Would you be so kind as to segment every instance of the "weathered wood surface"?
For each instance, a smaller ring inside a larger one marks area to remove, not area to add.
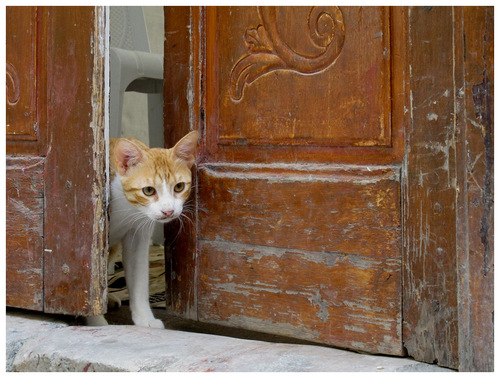
[[[7,92],[6,101],[6,151],[8,155],[17,155],[44,156],[47,150],[46,93],[46,79],[45,70],[40,68],[45,66],[46,58],[44,47],[46,42],[45,21],[45,14],[38,7],[24,7],[8,6],[6,10],[6,75]]]
[[[458,216],[457,220],[458,284],[459,370],[464,371],[494,371],[494,288],[493,197],[494,132],[493,123],[494,117],[493,96],[494,92],[493,55],[493,29],[494,19],[492,7],[465,7],[455,9],[456,71],[458,93],[457,98],[457,146],[457,185],[459,192],[457,199]]]
[[[164,125],[165,145],[168,149],[173,146],[185,135],[194,129],[201,131],[199,123],[203,121],[203,109],[200,105],[201,65],[193,67],[192,62],[202,60],[199,56],[201,41],[192,40],[193,27],[202,28],[199,18],[199,9],[195,7],[164,7],[165,20],[164,69]],[[192,221],[185,220],[181,230],[180,222],[173,222],[165,225],[166,273],[166,282],[167,290],[166,301],[168,310],[193,320],[197,319],[196,286],[197,243],[196,238],[197,227],[196,223],[197,201],[197,181],[196,168],[193,166],[193,185],[192,193],[185,206],[190,209],[188,215]]]
[[[318,252],[240,244],[222,241],[200,241],[200,260],[199,307],[200,320],[320,342],[343,347],[376,353],[401,354],[400,279],[400,259],[377,260],[332,252]]]
[[[404,288],[403,292],[404,344],[411,356],[417,359],[463,370],[493,370],[493,209],[493,120],[492,116],[493,84],[493,17],[491,8],[471,7],[418,7],[410,9],[410,62],[412,69],[410,84],[412,102],[410,126],[407,131],[406,163],[404,167],[403,204],[405,231],[403,263]]]
[[[8,7],[7,42],[8,57],[7,120],[7,196],[8,200],[7,225],[7,289],[8,305],[60,313],[90,315],[105,312],[107,237],[104,113],[105,105],[104,94],[105,26],[104,8],[82,7]]]
[[[6,14],[6,22],[8,29],[6,44],[7,56],[6,70],[7,78],[6,82],[7,86],[6,106],[7,119],[6,132],[8,140],[15,140],[32,141],[37,139],[37,123],[38,117],[36,104],[37,100],[37,54],[39,33],[37,27],[38,17],[36,7],[8,7]],[[24,45],[24,49],[16,48]]]
[[[205,157],[212,161],[271,163],[296,161],[305,162],[333,161],[337,162],[373,164],[400,163],[402,155],[402,125],[404,118],[406,67],[404,37],[406,33],[405,14],[401,8],[377,7],[250,7],[209,7],[205,13],[206,37],[206,104],[207,128]],[[193,26],[195,41],[198,31]]]
[[[306,8],[257,9],[253,7],[193,8],[166,9],[166,102],[165,124],[179,124],[183,134],[193,127],[202,131],[202,147],[197,171],[198,181],[195,193],[196,218],[187,233],[181,234],[167,251],[170,310],[185,317],[308,339],[359,350],[402,355],[400,165],[403,152],[403,127],[406,121],[405,106],[408,102],[405,43],[406,15],[403,8]],[[325,45],[309,48],[315,20],[319,22]],[[241,69],[243,62],[256,62],[256,76],[248,78]],[[314,69],[314,54],[330,49],[329,59]],[[167,126],[167,146],[175,142],[176,128]],[[268,59],[285,61],[285,67],[266,66]],[[287,48],[271,38],[278,34],[287,39]],[[345,39],[340,35],[345,25]]]
[[[6,171],[6,305],[37,310],[43,310],[43,259],[44,205],[44,173],[45,161],[42,156],[46,150],[46,133],[44,100],[45,96],[45,77],[38,67],[44,64],[43,42],[45,37],[43,27],[44,17],[36,7],[7,7],[6,16],[7,25],[6,46],[7,89],[6,100],[6,148],[7,152]]]
[[[105,43],[104,32],[104,8],[82,7],[51,7],[43,9],[47,14],[47,71],[50,141],[46,162],[45,179],[46,191],[44,275],[44,311],[52,313],[91,315],[106,312],[106,294],[107,224],[106,201],[106,163],[104,125],[104,47]]]
[[[199,215],[198,310],[200,320],[301,338],[375,353],[402,354],[401,315],[401,230],[399,201],[399,169],[381,168],[370,171],[366,169],[327,169],[321,172],[277,169],[266,166],[261,169],[226,165],[222,167],[204,166],[199,172],[199,206],[204,210]]]
[[[456,198],[454,126],[453,114],[455,110],[453,72],[453,21],[451,8],[441,7],[410,8],[410,61],[412,65],[410,88],[412,96],[411,121],[407,136],[407,180],[404,193],[405,226],[403,311],[404,325],[404,344],[410,355],[420,361],[437,362],[446,366],[457,366],[458,329],[457,324],[456,217],[455,196]]]
[[[7,285],[6,304],[10,306],[43,311],[43,254],[44,184],[44,158],[36,157],[7,157],[6,166],[6,252],[6,279]]]
[[[296,164],[275,168],[265,165],[259,169],[248,165],[230,165],[214,166],[207,164],[199,172],[199,207],[204,210],[199,214],[199,239],[235,241],[246,244],[299,249],[306,251],[326,251],[353,254],[374,258],[400,258],[400,217],[399,168],[339,168],[325,167],[318,169],[307,165],[301,172]]]
[[[386,9],[369,9],[382,16],[365,19],[366,11],[329,7],[331,19],[324,15],[317,23],[327,35],[333,22],[346,38],[335,41],[331,63],[318,72],[308,72],[314,65],[304,68],[303,21],[312,17],[296,17],[285,25],[277,21],[296,10],[218,8],[178,10],[182,25],[169,30],[172,38],[182,36],[183,45],[171,59],[189,65],[190,81],[173,89],[170,109],[179,113],[171,118],[203,131],[203,148],[198,169],[199,181],[196,194],[197,217],[188,237],[172,256],[172,278],[182,269],[182,278],[171,285],[176,310],[207,321],[298,336],[352,348],[369,350],[397,348],[392,328],[400,322],[405,351],[417,359],[465,370],[493,370],[493,207],[493,21],[492,8],[470,7],[390,8],[390,35],[367,32],[375,25],[387,25]],[[370,328],[369,322],[348,329],[352,308],[339,298],[360,280],[338,279],[336,270],[341,264],[355,278],[368,260],[370,267],[362,276],[369,287],[381,286],[391,295],[388,307],[371,307],[371,300],[362,310],[390,314],[400,294],[402,313],[372,329],[374,333],[388,331],[387,343],[370,343],[359,330]],[[380,115],[390,106],[391,142],[382,148],[387,132],[373,137],[374,130],[388,131],[385,117],[378,124],[365,122],[360,110],[349,122],[350,133],[345,133],[341,105],[336,116],[326,116],[336,100],[347,107],[357,103]],[[371,64],[379,68],[370,78],[385,77],[383,86],[356,88],[355,80],[344,83],[342,73]],[[403,289],[399,294],[376,280],[390,272]],[[355,44],[373,47],[361,64],[353,49]],[[395,175],[392,182],[381,172],[402,163],[402,179]],[[307,129],[308,121],[324,115],[320,129]],[[322,320],[339,319],[332,333]],[[373,174],[363,168],[368,164],[378,166]],[[358,89],[366,91],[367,97],[352,95]],[[283,46],[280,33],[291,39]],[[402,270],[395,269],[394,261],[402,262]],[[382,38],[361,42],[369,35]],[[374,104],[366,101],[373,96],[379,96]],[[166,11],[175,20],[176,10]],[[389,92],[392,104],[383,101]],[[404,255],[398,257],[399,242]],[[394,188],[401,182],[401,193]]]

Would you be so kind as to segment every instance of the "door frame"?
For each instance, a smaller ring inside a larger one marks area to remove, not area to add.
[[[408,7],[410,27],[410,63],[412,70],[410,89],[412,96],[411,121],[406,132],[406,152],[403,167],[404,277],[403,296],[403,339],[409,355],[420,361],[435,362],[464,371],[493,371],[493,363],[493,173],[493,7],[488,7]]]

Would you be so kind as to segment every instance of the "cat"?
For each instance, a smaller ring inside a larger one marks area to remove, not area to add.
[[[132,138],[119,138],[110,140],[110,172],[111,188],[109,244],[111,248],[108,266],[109,271],[114,265],[114,255],[121,245],[127,287],[129,294],[130,308],[134,325],[157,328],[164,328],[162,321],[154,317],[149,304],[149,245],[155,222],[167,223],[181,216],[184,204],[190,194],[192,182],[191,168],[195,161],[195,153],[199,135],[198,131],[192,131],[182,138],[174,147],[169,149],[149,148],[141,142]],[[103,325],[107,323],[103,316],[87,317],[87,325]]]

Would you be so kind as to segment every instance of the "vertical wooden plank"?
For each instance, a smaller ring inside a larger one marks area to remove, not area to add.
[[[106,187],[105,169],[106,163],[104,124],[104,48],[106,41],[104,37],[105,19],[104,8],[82,7],[51,7],[46,9],[48,20],[47,72],[48,78],[48,98],[50,141],[45,174],[46,184],[45,246],[44,269],[44,302],[45,312],[88,315],[105,313],[107,238]]]
[[[171,147],[188,132],[195,129],[199,129],[199,123],[203,121],[203,113],[199,104],[200,95],[201,65],[199,41],[193,38],[193,28],[201,28],[200,11],[198,7],[165,7],[164,84],[164,124],[165,146]],[[190,208],[189,215],[192,222],[184,221],[181,229],[179,222],[173,222],[165,226],[166,279],[167,289],[167,310],[190,319],[197,319],[196,289],[196,264],[197,244],[196,240],[197,226],[197,200],[196,196],[197,186],[196,168],[193,166],[193,185],[192,194],[184,206]]]
[[[6,230],[6,281],[7,285],[6,296],[6,304],[10,306],[41,311],[43,310],[43,241],[44,183],[43,179],[44,169],[44,158],[38,157],[7,157],[6,186],[6,215],[7,219]]]
[[[172,146],[187,133],[193,129],[194,122],[193,115],[195,111],[193,107],[194,103],[195,80],[194,63],[199,58],[194,50],[192,35],[192,28],[196,26],[193,19],[193,14],[197,10],[190,7],[165,7],[165,13],[164,76],[166,78],[164,88],[164,125],[165,145],[168,147]]]
[[[407,132],[407,151],[405,168],[404,203],[405,238],[404,261],[404,342],[409,354],[419,360],[434,362],[464,371],[493,371],[493,29],[493,9],[487,7],[425,8],[410,8],[410,61],[412,72],[410,83],[412,99],[411,124]]]
[[[454,23],[452,7],[411,7],[409,11],[409,24],[411,119],[406,135],[406,159],[404,169],[403,201],[405,230],[403,254],[404,264],[403,324],[404,344],[410,356],[418,360],[456,368],[458,363],[457,285],[456,230],[456,193],[454,101]]]
[[[464,371],[494,371],[493,320],[494,303],[493,292],[493,133],[493,7],[458,7],[455,12],[456,38],[457,115],[457,158],[460,169],[457,182],[458,188],[457,207],[459,211],[457,222],[458,229],[457,242],[459,282],[459,370]]]
[[[45,74],[43,69],[45,60],[45,17],[38,7],[6,7],[7,24],[6,29],[6,72],[7,76],[6,121],[6,197],[6,305],[43,311],[43,264],[44,200],[44,173],[46,145],[46,109],[41,104],[45,104]]]

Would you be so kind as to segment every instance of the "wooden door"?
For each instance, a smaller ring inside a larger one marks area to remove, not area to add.
[[[198,167],[196,196],[198,213],[193,249],[173,262],[172,305],[175,310],[203,321],[295,337],[368,352],[399,355],[403,353],[401,304],[401,165],[403,154],[403,130],[407,118],[406,53],[403,43],[406,32],[406,15],[400,8],[274,7],[215,7],[200,11],[192,9],[192,48],[193,71],[186,73],[194,92],[188,119],[203,131],[203,144]],[[180,38],[167,30],[166,51],[179,48]],[[175,10],[166,9],[167,20],[180,19]],[[165,122],[180,122],[172,110]]]
[[[404,230],[403,265],[403,340],[408,353],[417,360],[432,362],[466,371],[493,371],[493,308],[494,259],[493,255],[493,7],[416,7],[408,9],[410,30],[409,59],[412,69],[410,84],[412,97],[411,118],[406,134],[403,192]]]
[[[6,65],[7,69],[6,118],[7,151],[6,164],[7,223],[6,236],[6,305],[54,313],[89,315],[103,313],[105,308],[107,237],[104,110],[105,8],[81,7],[7,7],[6,16],[7,24]]]
[[[301,338],[362,351],[402,355],[462,370],[493,371],[493,185],[493,15],[492,8],[476,7],[327,7],[275,8],[263,7],[165,7],[165,144],[172,145],[192,128],[203,132],[192,201],[196,210],[192,222],[167,250],[168,305],[171,312],[191,319]]]

